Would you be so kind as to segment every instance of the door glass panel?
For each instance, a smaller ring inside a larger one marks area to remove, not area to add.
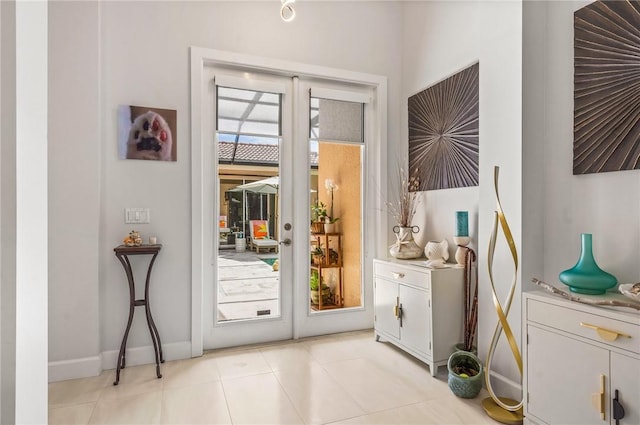
[[[310,97],[310,143],[311,161],[310,174],[311,196],[310,277],[310,306],[312,311],[362,306],[362,162],[364,145],[363,134],[363,103],[329,100]]]
[[[281,295],[278,250],[278,221],[279,153],[281,137],[281,95],[272,93],[223,87],[218,86],[217,93],[218,179],[219,185],[218,231],[215,237],[218,249],[216,322],[225,322],[279,317],[281,313]]]

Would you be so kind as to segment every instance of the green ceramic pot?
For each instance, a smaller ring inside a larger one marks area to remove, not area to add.
[[[449,357],[447,366],[448,370],[448,386],[455,395],[462,398],[473,398],[477,396],[482,389],[484,369],[482,363],[477,356],[470,352],[464,351],[456,351]]]

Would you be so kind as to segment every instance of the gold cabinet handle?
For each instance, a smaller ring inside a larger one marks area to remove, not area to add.
[[[399,303],[399,297],[397,297],[396,300],[396,305],[394,307],[394,316],[398,319],[400,314]]]
[[[602,373],[600,376],[600,387],[599,392],[592,394],[592,404],[600,414],[601,419],[605,421],[605,377]]]
[[[404,278],[405,274],[401,272],[392,272],[394,279],[399,279]]]
[[[631,335],[621,332],[601,327],[587,323],[581,321],[580,326],[591,329],[596,330],[597,334],[604,340],[609,341],[615,341],[619,337],[632,338]]]

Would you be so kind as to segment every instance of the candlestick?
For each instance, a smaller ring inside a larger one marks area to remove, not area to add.
[[[465,263],[466,248],[462,248],[467,246],[470,242],[470,238],[467,236],[454,236],[453,240],[457,247],[455,257],[457,264],[463,266]]]

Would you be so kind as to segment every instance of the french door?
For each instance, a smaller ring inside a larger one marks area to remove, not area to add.
[[[206,349],[293,338],[293,266],[296,253],[292,239],[293,204],[292,199],[294,177],[293,146],[293,107],[294,103],[293,82],[290,78],[263,73],[213,67],[208,70],[211,82],[209,124],[212,131],[212,160],[209,164],[212,177],[210,206],[213,225],[210,241],[211,279],[205,287],[205,318],[204,339]]]
[[[373,327],[373,313],[370,259],[385,246],[385,236],[376,230],[385,224],[377,206],[386,172],[381,166],[384,110],[376,101],[386,101],[386,80],[364,74],[365,83],[352,83],[364,75],[312,67],[308,75],[295,69],[301,65],[284,63],[268,67],[261,58],[245,58],[238,62],[236,55],[202,49],[192,53],[193,203],[193,299],[192,354],[197,355],[204,349],[234,346]],[[328,230],[320,236],[311,232],[312,206],[319,203],[331,204],[331,214],[340,217],[338,230]],[[351,116],[347,121],[360,133],[356,138],[342,137],[318,136],[318,120],[327,127],[331,117],[337,117],[338,129],[343,130],[340,118]],[[310,284],[319,270],[331,296],[319,304],[311,294]],[[320,248],[326,255],[325,266],[314,266],[309,253]],[[218,62],[201,60],[207,56],[233,59]]]

